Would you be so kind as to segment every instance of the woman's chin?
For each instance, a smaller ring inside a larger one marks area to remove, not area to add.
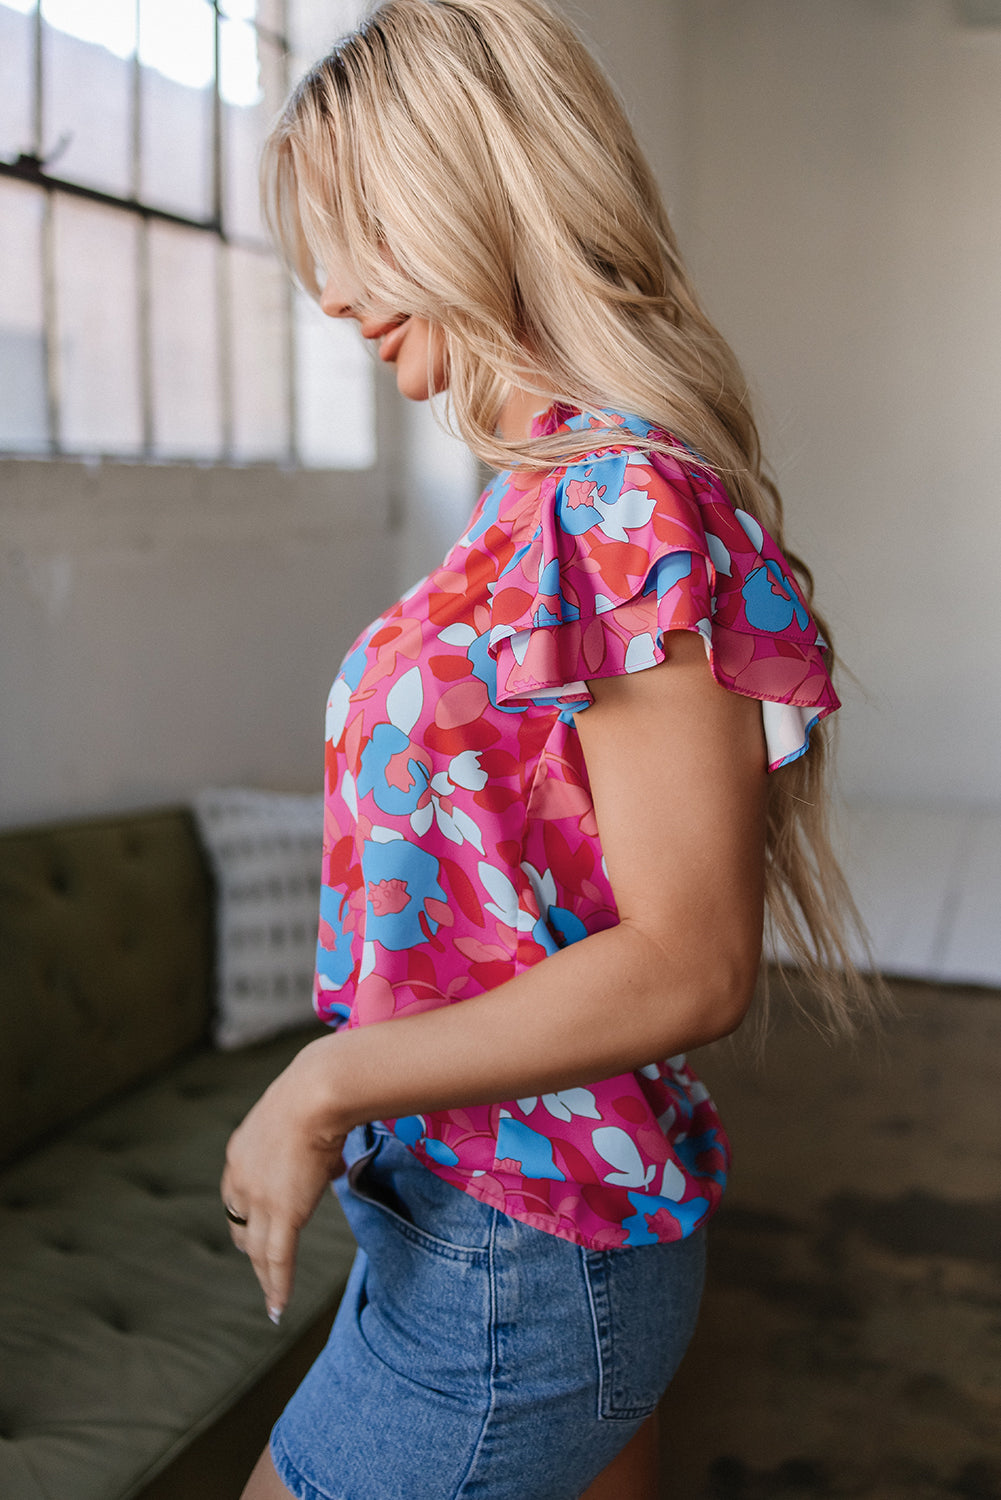
[[[401,394],[409,400],[416,402],[422,402],[429,400],[430,392],[426,375],[417,378],[412,373],[401,370],[398,366],[396,374],[397,387]]]
[[[433,395],[444,391],[448,382],[443,376],[440,380],[430,381],[426,365],[422,360],[418,368],[405,361],[401,361],[396,364],[396,381],[399,392],[406,398],[415,402],[425,402]]]

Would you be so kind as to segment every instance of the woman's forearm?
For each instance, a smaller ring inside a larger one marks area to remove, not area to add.
[[[335,1136],[366,1121],[543,1094],[617,1075],[705,1043],[736,1028],[749,1002],[758,960],[757,952],[728,955],[723,944],[694,958],[671,952],[627,922],[561,950],[491,992],[430,1011],[336,1033],[306,1047],[296,1064],[314,1131]]]

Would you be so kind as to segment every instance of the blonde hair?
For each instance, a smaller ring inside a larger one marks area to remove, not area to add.
[[[569,433],[509,443],[496,431],[509,392],[519,387],[595,414],[611,408],[639,415],[664,432],[644,445],[692,461],[692,449],[722,478],[734,502],[758,518],[782,548],[782,506],[777,490],[763,471],[759,439],[740,368],[726,343],[704,314],[684,266],[656,184],[611,86],[572,28],[539,0],[385,0],[300,81],[266,145],[262,169],[264,212],[291,268],[313,297],[322,290],[316,268],[347,263],[372,305],[427,319],[442,330],[448,371],[450,420],[474,453],[492,467],[540,470],[596,450],[603,432]],[[770,776],[765,884],[770,927],[809,980],[828,1030],[847,1032],[873,1007],[870,992],[853,962],[850,934],[862,935],[858,914],[830,846],[827,828],[827,736],[818,724],[808,754]],[[813,580],[806,566],[787,552],[809,603]]]

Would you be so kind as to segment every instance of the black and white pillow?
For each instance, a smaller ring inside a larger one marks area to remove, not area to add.
[[[242,788],[209,788],[194,797],[195,818],[215,876],[217,891],[216,932],[216,1009],[213,1038],[221,1049],[235,1049],[306,1023],[312,1015],[312,995],[318,922],[323,815],[323,796],[278,794]]]

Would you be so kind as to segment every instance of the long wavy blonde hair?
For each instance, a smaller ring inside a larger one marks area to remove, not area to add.
[[[348,265],[371,306],[430,320],[444,332],[451,422],[476,455],[492,467],[540,470],[596,450],[603,436],[593,430],[509,443],[497,432],[501,409],[517,387],[595,414],[612,408],[638,415],[672,436],[646,445],[668,454],[693,449],[724,482],[734,502],[755,516],[784,548],[781,498],[765,472],[744,378],[730,349],[703,311],[682,261],[658,189],[612,88],[573,29],[541,0],[385,0],[300,81],[266,144],[262,167],[263,202],[274,237],[305,290],[318,298],[326,266]],[[806,975],[826,1029],[849,1033],[873,1006],[872,993],[853,963],[853,949],[865,936],[827,834],[827,735],[818,725],[807,754],[770,776],[766,861],[767,914],[773,936]],[[787,552],[809,603],[814,591],[809,569]]]

